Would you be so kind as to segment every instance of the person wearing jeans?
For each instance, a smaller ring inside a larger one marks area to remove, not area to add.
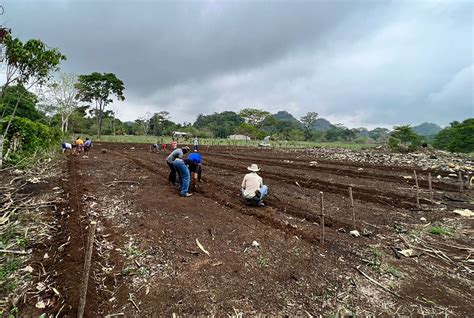
[[[166,162],[170,169],[168,180],[173,186],[175,186],[176,178],[176,170],[174,165],[174,161],[178,158],[183,158],[183,155],[187,153],[189,151],[189,147],[183,147],[182,149],[178,148],[171,152],[171,154],[166,158]]]
[[[263,179],[256,173],[260,170],[256,164],[252,164],[252,165],[246,169],[252,172],[246,174],[243,180],[241,188],[241,195],[245,200],[246,204],[251,205],[264,206],[263,199],[268,193],[268,187],[263,184]]]
[[[178,174],[179,178],[179,187],[180,195],[183,197],[188,197],[192,195],[193,194],[188,193],[189,189],[190,181],[190,173],[188,168],[186,164],[183,159],[178,158],[174,160],[173,164]]]

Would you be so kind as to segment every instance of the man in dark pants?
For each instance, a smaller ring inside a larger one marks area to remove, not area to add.
[[[175,167],[173,163],[177,158],[182,159],[184,154],[185,154],[189,151],[189,147],[185,147],[181,148],[178,148],[172,151],[170,155],[166,158],[166,161],[170,169],[169,177],[168,179],[170,183],[174,186],[176,185],[176,176],[177,172]]]

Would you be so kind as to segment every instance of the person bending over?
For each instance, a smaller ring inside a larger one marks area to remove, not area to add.
[[[189,147],[184,147],[182,148],[178,148],[172,151],[168,157],[166,158],[166,162],[170,169],[170,171],[168,180],[174,187],[176,183],[176,169],[174,163],[174,162],[177,158],[182,159],[184,154],[185,154],[189,151]]]
[[[90,151],[93,145],[92,144],[92,140],[88,138],[87,137],[84,143],[84,150],[87,154]]]
[[[241,194],[245,201],[246,205],[251,205],[264,206],[263,199],[268,193],[268,187],[263,184],[263,179],[256,173],[261,170],[259,169],[257,164],[253,164],[246,169],[252,172],[245,175],[241,186]]]
[[[197,179],[195,179],[199,182],[201,182],[202,170],[202,158],[200,153],[196,150],[194,152],[189,154],[187,158],[194,161],[198,164],[197,171]]]
[[[179,191],[181,196],[184,197],[188,197],[193,195],[189,193],[190,179],[190,171],[185,161],[185,160],[189,163],[194,161],[188,160],[189,159],[176,158],[173,162],[175,169],[176,170],[179,177]]]

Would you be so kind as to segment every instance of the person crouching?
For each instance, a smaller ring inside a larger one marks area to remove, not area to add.
[[[257,164],[253,164],[246,169],[252,172],[245,175],[242,183],[241,190],[241,194],[245,201],[246,205],[251,205],[264,206],[263,199],[268,193],[268,187],[263,184],[263,179],[256,173],[261,170],[259,169]]]

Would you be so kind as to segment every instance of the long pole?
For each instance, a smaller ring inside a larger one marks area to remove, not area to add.
[[[349,187],[349,192],[351,203],[352,216],[353,230],[357,230],[356,229],[355,212],[353,196],[352,187]]]
[[[320,199],[321,217],[321,235],[320,240],[321,244],[324,244],[324,226],[325,222],[324,215],[324,196],[323,192],[320,192]]]
[[[93,250],[93,246],[95,234],[97,224],[94,220],[90,223],[89,230],[88,239],[84,265],[84,269],[82,277],[82,281],[81,292],[78,311],[77,318],[82,318],[84,314],[86,301],[87,292],[89,276],[90,269],[91,265],[91,261]]]
[[[419,195],[419,185],[417,176],[416,171],[417,170],[412,171],[414,172],[416,187],[416,197],[417,207],[420,208]]]

